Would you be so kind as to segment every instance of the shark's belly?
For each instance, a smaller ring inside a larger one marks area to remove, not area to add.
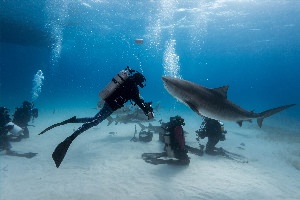
[[[216,110],[201,108],[203,109],[199,109],[198,111],[200,115],[210,118],[223,121],[235,121],[233,122],[244,120],[248,120],[252,118],[248,116],[245,116],[237,112],[234,112],[230,110],[222,109]]]

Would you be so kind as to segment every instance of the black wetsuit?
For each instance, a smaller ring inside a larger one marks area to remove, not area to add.
[[[7,127],[0,127],[0,150],[7,150],[7,151],[11,149],[11,145],[9,140],[8,131]]]
[[[128,100],[132,100],[143,110],[145,114],[149,114],[146,112],[149,112],[146,107],[144,103],[144,100],[140,98],[138,86],[137,86],[134,81],[130,76],[114,93],[107,98],[106,97],[105,101],[112,109],[114,111],[124,106],[124,105]]]
[[[31,115],[31,108],[29,107],[22,107],[20,108],[16,108],[16,110],[14,114],[13,123],[17,125],[23,129],[23,138],[29,138],[29,131],[27,125],[28,127],[28,122],[30,121],[32,116]]]
[[[7,125],[11,120],[8,114],[8,109],[4,108],[5,107],[0,107],[0,150],[9,150],[11,149],[11,145],[10,143],[8,134],[9,128]]]
[[[213,154],[215,149],[215,145],[221,140],[224,140],[225,138],[223,133],[221,127],[220,123],[216,120],[212,119],[206,119],[206,123],[205,128],[206,136],[208,137],[208,141],[206,145],[206,153],[211,154]]]
[[[148,112],[153,112],[152,107],[147,107],[143,99],[141,99],[139,95],[139,91],[138,87],[134,81],[132,77],[129,77],[121,86],[114,91],[114,93],[104,100],[106,102],[105,103],[102,109],[93,117],[80,118],[76,118],[69,122],[70,123],[84,123],[83,125],[76,130],[74,135],[76,135],[81,133],[85,131],[94,126],[96,126],[104,120],[109,116],[115,111],[120,108],[124,106],[124,105],[128,100],[132,100],[144,111],[147,116]]]

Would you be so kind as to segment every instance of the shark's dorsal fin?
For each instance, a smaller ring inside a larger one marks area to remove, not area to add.
[[[213,88],[213,90],[217,92],[223,96],[223,97],[227,99],[227,93],[229,86],[230,85],[226,85],[218,88]]]

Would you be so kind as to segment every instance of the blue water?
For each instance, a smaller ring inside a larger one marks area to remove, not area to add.
[[[300,104],[300,1],[289,0],[265,1],[174,1],[170,0],[150,1],[139,0],[107,1],[86,0],[84,1],[52,0],[26,1],[0,1],[0,105],[12,108],[21,105],[22,100],[31,100],[32,80],[38,70],[42,70],[45,78],[40,95],[34,103],[38,108],[43,109],[65,106],[71,109],[78,107],[89,108],[96,105],[99,92],[113,76],[128,65],[142,72],[147,77],[147,85],[140,93],[147,101],[160,102],[163,107],[178,105],[175,99],[169,95],[162,86],[161,75],[173,75],[209,87],[217,87],[229,84],[228,98],[246,109],[260,111],[274,107],[292,103]],[[293,117],[299,117],[300,108],[297,106],[284,111]],[[135,44],[135,38],[143,38],[144,44]]]

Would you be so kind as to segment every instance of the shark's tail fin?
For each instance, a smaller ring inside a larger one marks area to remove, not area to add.
[[[279,107],[267,110],[260,113],[259,114],[260,117],[257,118],[257,123],[260,128],[262,127],[262,123],[264,119],[265,118],[266,118],[279,112],[288,108],[297,105],[295,104],[291,104],[289,105],[281,106]]]
[[[139,122],[138,123],[139,127],[140,125],[141,131],[142,131],[146,129],[146,126],[144,125]]]

